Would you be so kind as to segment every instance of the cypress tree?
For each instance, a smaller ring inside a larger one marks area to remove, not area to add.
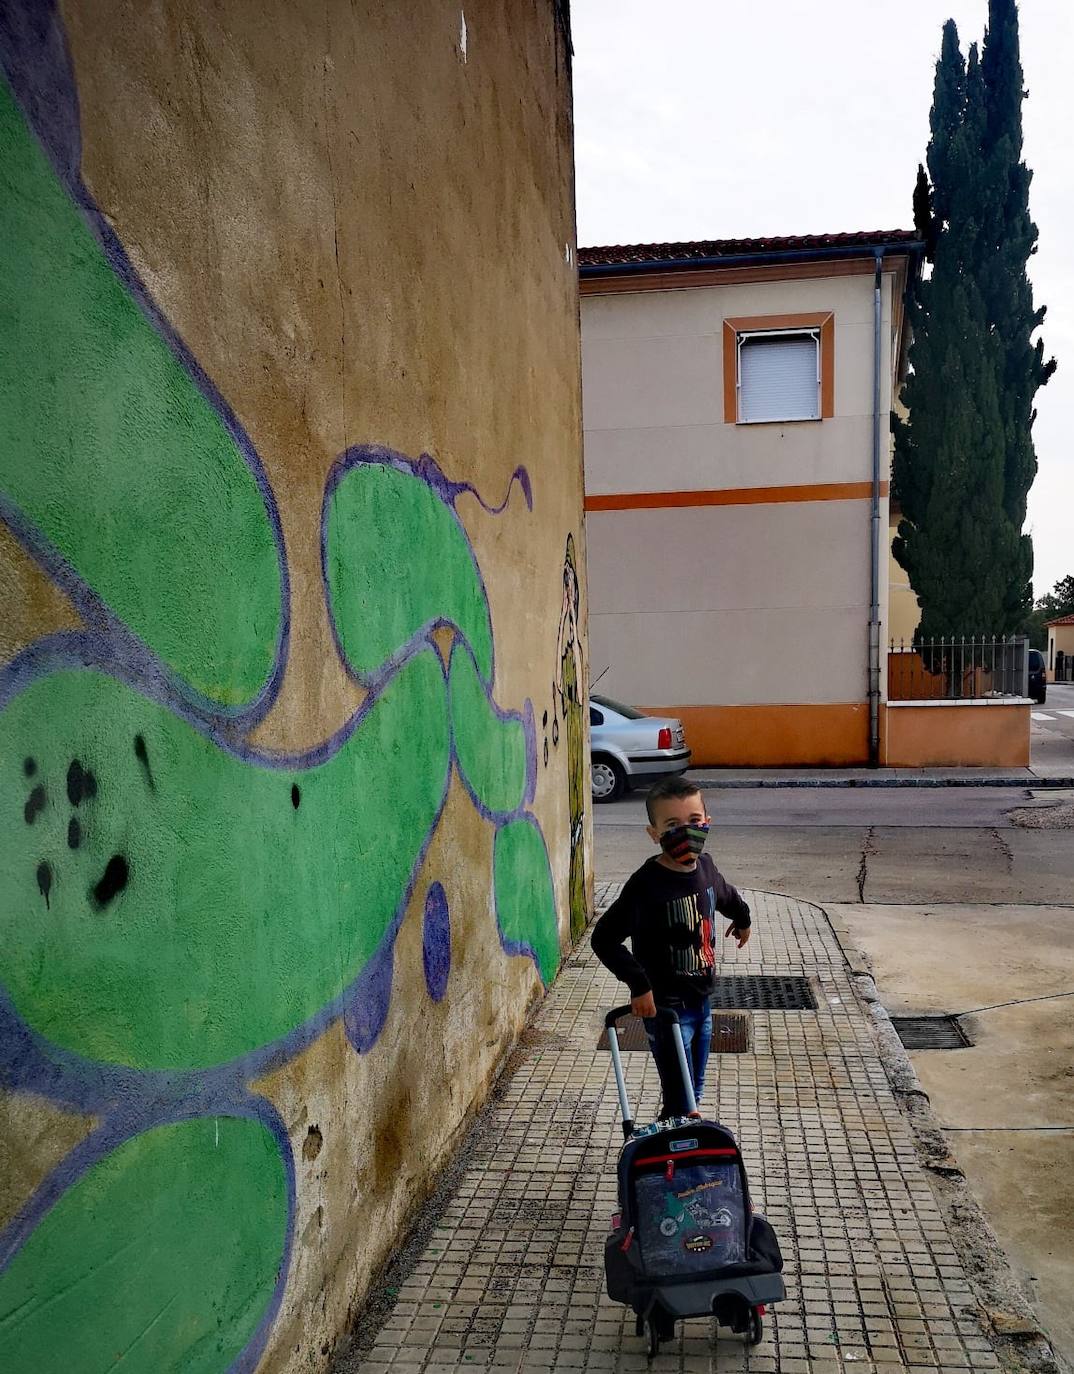
[[[1031,603],[1032,544],[1021,531],[1035,466],[1031,432],[1033,395],[1053,367],[1029,338],[1044,315],[1034,311],[1025,265],[1037,235],[1028,214],[1028,173],[1021,161],[1021,79],[1014,0],[991,0],[986,55],[979,60],[975,45],[964,64],[953,20],[946,23],[936,73],[927,158],[931,189],[920,171],[914,197],[915,220],[934,268],[909,305],[913,334],[909,374],[902,398],[910,413],[907,421],[893,415],[895,442],[892,489],[903,513],[892,552],[908,574],[922,609],[920,636],[1008,632],[1020,626]]]
[[[1045,308],[1034,309],[1032,289],[1027,272],[1028,259],[1036,250],[1038,231],[1029,214],[1029,191],[1032,175],[1022,158],[1022,103],[1025,97],[1020,59],[1016,0],[991,0],[981,62],[984,102],[984,125],[976,189],[979,202],[976,270],[984,304],[986,327],[998,338],[1001,348],[1000,403],[1005,445],[1003,510],[1019,532],[1026,518],[1028,493],[1038,469],[1032,435],[1035,393],[1055,371],[1055,359],[1045,362],[1043,341],[1031,338],[1045,318]],[[1032,606],[1032,547],[1030,537],[1022,534],[1008,597],[1007,624],[1016,623]]]

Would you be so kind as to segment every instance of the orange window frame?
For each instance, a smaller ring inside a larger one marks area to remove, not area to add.
[[[820,362],[820,420],[834,417],[835,337],[834,311],[763,316],[725,318],[723,322],[724,423],[740,423],[738,413],[738,336],[750,332],[811,329],[819,330]],[[816,423],[811,420],[773,421],[768,423]]]

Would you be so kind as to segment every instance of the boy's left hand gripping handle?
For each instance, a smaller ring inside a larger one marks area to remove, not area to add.
[[[632,1005],[628,1003],[617,1007],[608,1012],[604,1021],[605,1028],[610,1031],[614,1024],[622,1017],[632,1013]],[[679,1024],[679,1019],[676,1010],[657,1006],[656,1017],[648,1019],[654,1019],[672,1024]]]

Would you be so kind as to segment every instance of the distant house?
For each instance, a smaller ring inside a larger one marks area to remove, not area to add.
[[[579,249],[591,666],[612,696],[683,717],[696,762],[703,765],[859,764],[880,756],[885,686],[883,651],[889,632],[890,412],[904,366],[907,334],[903,301],[908,282],[920,271],[921,245],[909,231]],[[912,630],[917,605],[905,604],[897,614]]]
[[[1069,614],[1047,622],[1048,638],[1046,657],[1047,676],[1049,681],[1074,681],[1074,614]]]

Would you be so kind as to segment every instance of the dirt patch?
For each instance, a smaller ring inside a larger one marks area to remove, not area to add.
[[[1066,800],[1055,803],[1028,808],[1019,808],[1006,813],[1012,825],[1022,828],[1040,830],[1053,830],[1074,829],[1074,800]]]

